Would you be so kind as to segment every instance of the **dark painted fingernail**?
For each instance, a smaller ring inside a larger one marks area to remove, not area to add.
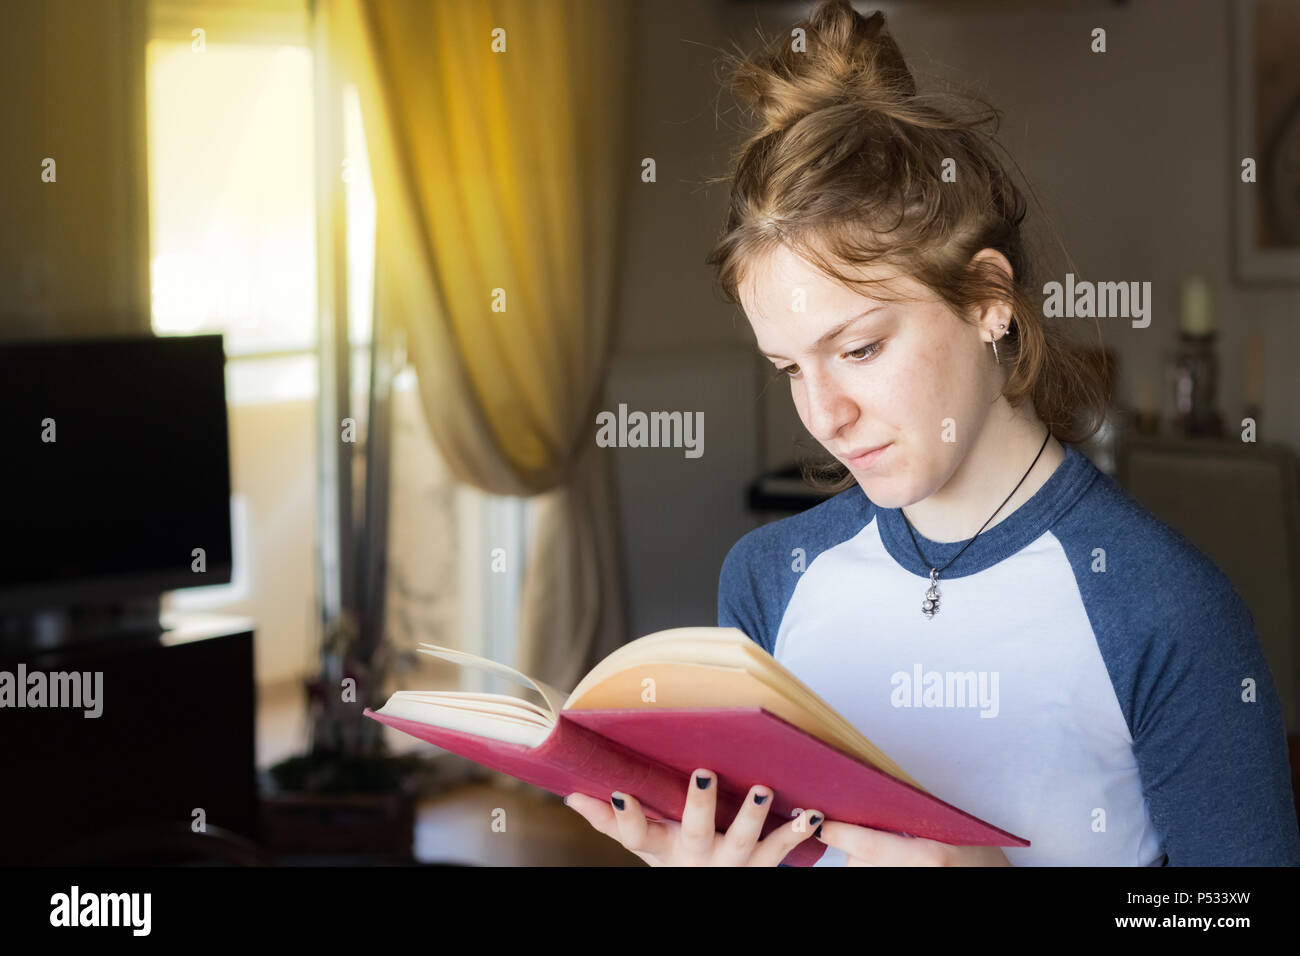
[[[707,790],[711,782],[711,778],[706,776],[696,776],[696,782],[697,788],[701,790]]]
[[[616,810],[621,811],[625,809],[625,802],[623,798],[615,796],[611,796],[611,802]]]
[[[814,832],[814,838],[821,838],[822,834],[822,828],[820,824]]]
[[[767,801],[768,795],[756,793],[753,798],[756,805],[762,805]]]
[[[809,819],[809,823],[815,826],[820,824],[823,819],[822,815],[818,814],[812,814]]]

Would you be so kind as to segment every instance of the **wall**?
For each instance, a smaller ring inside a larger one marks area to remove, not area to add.
[[[701,180],[724,170],[728,142],[714,126],[712,61],[726,41],[725,4],[672,0],[634,3],[637,23],[636,102],[632,139],[636,158],[654,157],[658,181],[634,184],[627,201],[621,285],[617,291],[615,348],[603,408],[616,413],[621,402],[630,410],[704,412],[705,445],[701,458],[686,459],[681,448],[610,448],[617,480],[629,639],[669,627],[715,624],[717,575],[729,547],[756,523],[744,512],[744,483],[758,471],[759,387],[747,321],[714,293],[712,273],[703,263],[721,224],[727,198],[724,186],[705,187]]]
[[[143,101],[143,4],[141,0],[89,3],[72,0],[45,0],[39,3],[6,3],[0,11],[0,74],[4,79],[0,113],[6,146],[0,152],[0,223],[0,287],[5,291],[0,311],[0,338],[109,333],[148,328],[147,211],[141,136],[137,136]],[[42,182],[42,162],[48,156],[56,161],[57,182]]]
[[[731,545],[756,524],[745,508],[745,485],[757,472],[758,404],[743,397],[757,393],[757,381],[751,356],[742,349],[715,346],[680,352],[625,354],[612,367],[605,408],[618,416],[620,403],[626,404],[627,412],[676,411],[703,416],[703,443],[698,457],[687,457],[688,447],[609,448],[603,452],[614,456],[630,639],[670,627],[712,625],[716,622],[716,583],[721,565]]]

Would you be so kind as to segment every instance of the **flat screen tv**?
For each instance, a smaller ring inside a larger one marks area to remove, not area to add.
[[[229,583],[232,572],[229,459],[223,340],[220,334],[163,337],[145,336],[0,343],[0,563],[0,618],[74,607],[106,607],[175,589]]]

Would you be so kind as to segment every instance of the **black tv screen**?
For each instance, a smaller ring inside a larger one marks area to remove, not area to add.
[[[230,477],[225,389],[225,356],[221,334],[0,343],[0,447],[4,455],[0,478],[0,609],[39,609],[114,602],[180,588],[228,583],[231,579]]]

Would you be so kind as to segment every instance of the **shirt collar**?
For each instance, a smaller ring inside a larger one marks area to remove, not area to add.
[[[940,580],[958,578],[977,573],[1018,552],[1042,535],[1087,489],[1100,473],[1094,464],[1070,444],[1062,443],[1066,456],[1046,481],[1031,497],[1008,516],[982,532],[966,547],[970,539],[954,542],[938,542],[930,540],[914,529],[909,530],[901,509],[890,509],[874,506],[879,532],[885,548],[897,563],[908,571],[928,579],[931,567],[941,568],[957,554],[963,552],[947,569],[940,572]],[[929,563],[923,563],[917,552],[917,545]]]

